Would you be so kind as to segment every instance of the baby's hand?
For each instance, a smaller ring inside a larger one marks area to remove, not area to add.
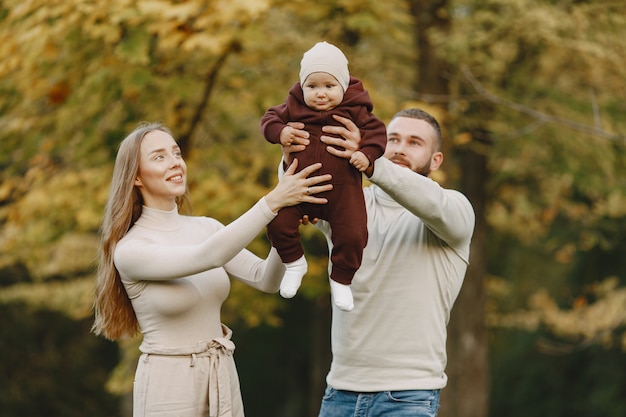
[[[285,146],[298,145],[308,145],[309,143],[308,136],[309,138],[309,133],[303,129],[304,125],[300,123],[290,123],[283,128],[280,134],[280,141],[281,145]],[[297,126],[302,126],[301,128],[297,128]]]
[[[356,168],[361,172],[365,171],[370,165],[370,162],[366,155],[364,154],[360,151],[355,151],[351,156],[349,162]]]
[[[288,146],[292,144],[294,135],[293,134],[294,129],[289,126],[285,126],[282,130],[280,134],[280,141],[281,145],[286,146]]]

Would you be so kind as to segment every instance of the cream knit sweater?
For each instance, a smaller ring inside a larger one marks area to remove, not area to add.
[[[353,311],[345,312],[333,307],[332,332],[332,347],[333,359],[326,383],[337,389],[364,392],[395,390],[438,389],[446,386],[446,328],[453,304],[460,290],[468,264],[470,243],[475,219],[473,208],[467,198],[459,192],[443,188],[435,182],[408,169],[394,164],[385,157],[376,161],[374,173],[370,179],[374,185],[364,188],[367,211],[369,237],[362,263],[351,284],[355,307]],[[327,224],[320,222],[317,226],[329,236]]]

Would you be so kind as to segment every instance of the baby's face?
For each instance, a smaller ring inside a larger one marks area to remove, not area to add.
[[[323,72],[314,72],[309,75],[302,86],[304,99],[307,106],[318,111],[327,111],[336,107],[342,102],[344,94],[343,89],[335,77],[330,74]]]

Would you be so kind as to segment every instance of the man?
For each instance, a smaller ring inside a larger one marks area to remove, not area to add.
[[[453,304],[460,290],[468,264],[470,243],[475,218],[472,206],[466,197],[457,191],[445,189],[429,178],[429,174],[440,167],[443,161],[441,131],[438,123],[431,115],[419,109],[409,109],[398,112],[387,126],[388,141],[384,157],[376,160],[365,173],[373,185],[364,189],[368,220],[369,239],[363,255],[363,261],[353,280],[351,287],[354,297],[354,311],[346,312],[333,307],[331,337],[333,357],[319,417],[388,417],[432,417],[437,415],[440,391],[446,384],[446,328]],[[325,136],[321,140],[344,150],[329,146],[327,151],[347,159],[358,147],[359,131],[348,119],[340,121],[347,127],[325,127],[325,132],[344,138]],[[328,225],[321,221],[317,226],[329,236]],[[304,134],[301,144],[308,143]]]

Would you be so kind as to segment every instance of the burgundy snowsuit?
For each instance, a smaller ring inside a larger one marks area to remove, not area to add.
[[[354,274],[361,264],[363,250],[367,242],[367,218],[362,186],[362,173],[352,166],[347,159],[334,156],[327,152],[326,145],[318,139],[323,133],[321,128],[326,125],[343,126],[331,116],[338,115],[351,119],[359,128],[361,134],[360,151],[367,156],[371,163],[383,155],[387,141],[385,124],[372,113],[373,105],[368,93],[358,79],[351,77],[341,105],[329,111],[319,111],[309,108],[305,103],[300,82],[292,85],[285,103],[269,108],[261,120],[261,130],[267,141],[280,145],[280,133],[288,122],[301,122],[305,124],[304,128],[310,135],[310,143],[304,151],[291,154],[291,158],[298,158],[298,170],[317,162],[322,162],[322,169],[313,175],[330,173],[332,177],[333,190],[315,195],[329,199],[328,203],[322,205],[306,203],[281,209],[276,217],[267,225],[267,234],[270,241],[277,250],[284,263],[293,262],[305,254],[300,241],[299,222],[306,213],[311,219],[316,218],[328,221],[331,227],[333,248],[331,252],[332,268],[330,276],[334,281],[344,284],[350,284]]]

